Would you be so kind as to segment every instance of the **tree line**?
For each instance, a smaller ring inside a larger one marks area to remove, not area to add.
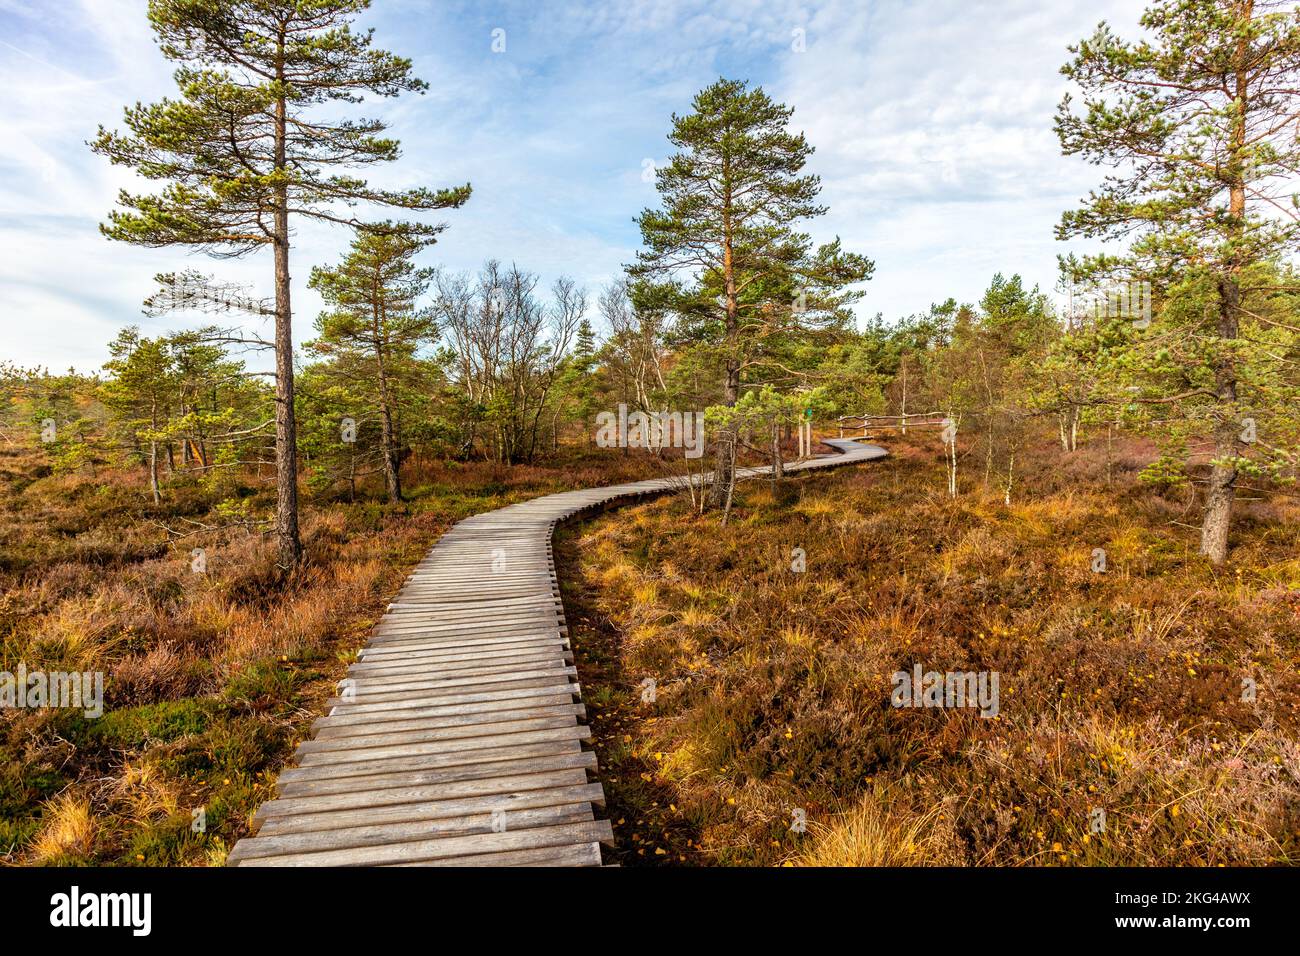
[[[154,501],[163,494],[162,473],[252,465],[274,469],[279,493],[274,524],[286,568],[301,558],[296,519],[300,469],[319,487],[381,475],[387,501],[402,501],[402,465],[413,452],[521,463],[551,452],[565,439],[589,442],[595,413],[621,403],[637,411],[708,409],[711,480],[699,508],[726,508],[739,454],[767,456],[778,470],[791,432],[800,418],[935,411],[946,419],[953,495],[970,486],[970,472],[1010,503],[1024,445],[1053,434],[1062,454],[1127,433],[1152,436],[1161,448],[1142,478],[1200,489],[1202,553],[1216,563],[1226,560],[1236,490],[1294,483],[1300,435],[1300,323],[1292,258],[1300,226],[1290,180],[1300,159],[1300,22],[1289,5],[1231,0],[1168,0],[1147,8],[1142,42],[1124,42],[1104,26],[1073,48],[1063,71],[1085,94],[1062,102],[1054,124],[1064,152],[1113,169],[1059,224],[1058,238],[1104,237],[1121,251],[1060,259],[1065,309],[1017,275],[996,274],[978,303],[942,299],[921,315],[857,323],[854,310],[875,265],[837,240],[815,244],[807,225],[825,212],[818,178],[806,170],[814,147],[793,130],[794,111],[747,82],[722,78],[696,95],[688,112],[669,120],[674,157],[655,173],[659,204],[636,217],[643,247],[621,277],[593,295],[563,277],[544,292],[525,266],[493,260],[466,276],[420,264],[444,226],[354,215],[355,203],[421,211],[461,207],[471,187],[383,192],[344,170],[397,159],[398,147],[377,120],[321,120],[318,106],[423,90],[406,60],[373,48],[371,35],[349,29],[363,0],[263,0],[219,5],[153,0],[149,13],[164,54],[177,62],[178,99],[126,111],[127,135],[101,130],[93,149],[163,185],[156,194],[123,193],[103,230],[112,239],[240,256],[271,245],[275,298],[262,303],[202,275],[166,276],[152,308],[231,309],[275,318],[272,340],[214,326],[150,340],[128,329],[113,344],[108,378],[94,392],[119,448],[148,468]],[[288,282],[293,217],[331,221],[352,231],[351,247],[339,263],[314,267],[309,282],[326,303],[310,338],[295,352]],[[75,467],[88,418],[69,404],[67,378],[6,369],[6,415],[57,416],[74,437],[60,459]],[[275,370],[265,382],[232,353],[243,347],[272,350]]]

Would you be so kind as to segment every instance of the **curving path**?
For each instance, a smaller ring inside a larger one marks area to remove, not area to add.
[[[552,555],[552,536],[557,523],[620,499],[634,499],[684,488],[682,479],[666,478],[549,495],[471,517],[453,526],[414,570],[359,655],[326,716],[315,721],[313,738],[298,745],[295,767],[279,774],[277,798],[262,805],[254,818],[258,833],[235,844],[227,861],[238,866],[433,865],[601,865],[600,844],[613,842],[610,822],[595,818],[594,808],[604,805],[601,785],[587,777],[596,770],[595,754],[581,746],[589,738]],[[886,449],[846,439],[823,439],[838,453],[786,465],[788,473],[883,458]],[[737,470],[740,479],[768,475],[767,466]]]

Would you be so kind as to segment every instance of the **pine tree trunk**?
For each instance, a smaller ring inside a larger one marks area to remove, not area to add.
[[[383,455],[387,495],[390,504],[399,504],[402,499],[400,480],[400,465],[398,459],[398,452],[391,412],[386,398],[381,405],[381,419],[382,439],[384,451]]]
[[[157,438],[150,440],[150,480],[153,502],[156,506],[161,501],[159,474],[159,453]],[[150,419],[151,427],[156,436],[158,429],[158,411],[156,399],[151,404],[151,415]]]
[[[724,435],[719,436],[720,447],[726,449],[725,453],[720,453],[717,457],[710,497],[714,506],[724,505],[729,487],[734,481],[734,471],[737,447],[739,443],[739,426],[734,424],[728,426]],[[732,359],[728,359],[725,398],[727,406],[734,406],[738,400],[739,388],[739,369]]]
[[[1214,363],[1215,389],[1217,403],[1214,436],[1216,464],[1212,465],[1202,527],[1200,551],[1216,565],[1226,562],[1237,474],[1236,460],[1240,425],[1237,419],[1237,374],[1231,345],[1239,336],[1240,262],[1229,262],[1228,274],[1220,284],[1218,324],[1219,352]],[[1228,210],[1233,238],[1239,242],[1245,227],[1244,152],[1246,148],[1246,110],[1249,76],[1245,62],[1247,42],[1244,37],[1238,40],[1235,62],[1236,97],[1240,112],[1233,123],[1228,169],[1233,180],[1229,189]],[[1246,3],[1246,13],[1248,17],[1252,6]]]
[[[986,434],[986,467],[984,475],[983,484],[986,489],[990,486],[993,466],[994,448],[994,441],[992,424],[990,419],[990,424]]]
[[[1004,505],[1008,507],[1011,505],[1011,499],[1014,471],[1014,464],[1015,454],[1013,449],[1009,453],[1007,474],[1004,495]]]
[[[299,533],[293,355],[290,299],[288,185],[276,186],[274,225],[275,294],[276,440],[277,504],[275,522],[280,567],[291,570],[301,562],[303,552]],[[282,96],[276,103],[275,126],[275,165],[277,170],[286,170],[286,102]]]
[[[901,362],[902,384],[902,393],[900,409],[900,431],[903,436],[907,436],[907,370],[906,355]],[[866,430],[864,420],[864,433]]]
[[[384,352],[383,332],[381,318],[382,305],[376,304],[372,313],[374,320],[373,330],[381,417],[381,436],[387,496],[389,504],[399,504],[402,499],[397,442],[393,420],[388,378]]]
[[[158,443],[155,441],[150,441],[150,480],[153,502],[157,506],[161,501],[160,489],[158,459]]]
[[[736,481],[735,459],[737,446],[734,441],[727,445],[725,456],[727,463],[725,485],[723,485],[723,504],[722,525],[726,526],[733,501]]]
[[[725,296],[726,352],[726,376],[724,386],[724,400],[727,407],[734,407],[739,399],[740,383],[740,370],[736,350],[739,305],[736,288],[732,239],[732,224],[730,220],[730,203],[728,199],[724,220],[723,276]],[[714,505],[721,505],[730,498],[729,489],[734,483],[735,454],[738,440],[738,432],[733,425],[729,438],[730,452],[715,462],[714,480],[711,497]]]
[[[1229,533],[1234,502],[1237,471],[1235,463],[1240,427],[1234,416],[1237,394],[1236,372],[1231,355],[1224,355],[1219,359],[1215,372],[1215,389],[1218,397],[1219,417],[1214,430],[1215,455],[1216,463],[1212,466],[1202,527],[1200,551],[1215,564],[1221,564],[1227,559]],[[1229,281],[1222,284],[1219,323],[1219,338],[1225,341],[1237,338],[1237,309],[1240,293],[1236,281]]]

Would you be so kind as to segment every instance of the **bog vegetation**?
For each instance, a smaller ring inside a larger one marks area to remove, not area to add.
[[[103,128],[91,146],[156,188],[122,195],[102,229],[109,240],[267,258],[269,299],[202,271],[159,274],[148,326],[121,330],[97,374],[0,366],[0,666],[106,672],[106,715],[24,710],[0,716],[0,852],[13,862],[219,863],[407,570],[453,520],[524,497],[652,475],[693,473],[690,492],[600,522],[567,540],[580,652],[624,861],[731,863],[1235,863],[1296,860],[1300,770],[1296,739],[1300,617],[1296,482],[1300,450],[1300,286],[1293,264],[1300,227],[1289,179],[1300,157],[1300,22],[1288,5],[1232,0],[1163,0],[1147,10],[1143,43],[1099,31],[1073,49],[1063,70],[1084,97],[1063,102],[1055,124],[1064,151],[1112,169],[1058,227],[1059,238],[1109,238],[1106,255],[1063,256],[1058,296],[1007,269],[972,303],[949,297],[938,276],[925,313],[860,318],[874,262],[813,230],[826,207],[797,111],[747,81],[721,78],[663,124],[676,153],[656,174],[657,204],[637,217],[643,247],[618,280],[591,290],[564,276],[545,286],[521,250],[462,275],[438,266],[438,242],[472,195],[469,186],[380,191],[359,173],[401,155],[382,122],[356,114],[363,96],[419,95],[411,63],[351,27],[365,0],[151,1],[148,12],[164,56],[176,63],[177,97],[125,111],[125,133]],[[1001,674],[999,716],[890,707],[890,674],[914,667]],[[892,449],[890,461],[828,478],[782,477],[808,418],[824,436],[864,426]],[[593,448],[594,422],[620,405],[641,414],[705,412],[707,453],[696,462],[668,441],[635,434],[622,449]],[[305,217],[339,227],[339,260],[309,265],[324,311],[296,315],[290,298],[293,222]],[[770,483],[737,486],[738,461],[774,464]],[[649,677],[662,689],[649,707],[636,689]]]
[[[1040,437],[1022,450],[1020,490],[1007,506],[996,476],[969,475],[954,502],[947,494],[945,453],[937,434],[891,439],[889,460],[820,476],[739,485],[725,537],[678,499],[642,505],[565,534],[557,554],[575,568],[564,589],[621,863],[710,865],[1257,865],[1300,862],[1300,505],[1292,499],[1253,500],[1242,506],[1232,568],[1218,569],[1197,553],[1194,492],[1141,482],[1140,472],[1156,451],[1150,441],[1091,438],[1069,455]],[[894,673],[923,670],[998,673],[1000,700],[996,717],[973,708],[909,709],[891,706]],[[1107,552],[1106,572],[1094,571],[1095,548]],[[655,680],[654,701],[643,699],[646,677]]]

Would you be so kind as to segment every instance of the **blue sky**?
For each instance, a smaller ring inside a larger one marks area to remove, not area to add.
[[[817,148],[809,167],[821,176],[828,214],[808,227],[819,241],[840,235],[847,247],[876,259],[877,272],[858,311],[896,318],[948,297],[976,300],[994,271],[1017,272],[1049,289],[1056,281],[1055,256],[1072,249],[1051,236],[1060,214],[1099,181],[1102,171],[1061,155],[1050,122],[1066,83],[1058,73],[1067,47],[1105,18],[1122,33],[1132,33],[1142,6],[1130,0],[1088,3],[956,0],[734,0],[726,5],[692,0],[480,2],[378,0],[362,23],[375,27],[378,44],[412,58],[430,92],[367,103],[351,115],[381,115],[403,144],[404,158],[371,176],[378,185],[474,185],[469,204],[438,217],[450,226],[424,260],[453,270],[475,270],[488,256],[519,263],[547,280],[568,273],[595,293],[634,256],[639,238],[632,218],[656,198],[643,175],[647,161],[665,161],[670,114],[688,111],[692,94],[721,75],[750,79],[796,109],[792,123]],[[157,272],[196,267],[270,292],[270,252],[235,262],[107,242],[96,231],[120,187],[139,185],[84,146],[99,124],[120,127],[122,106],[171,94],[170,65],[158,54],[146,21],[144,0],[0,1],[0,359],[84,370],[98,369],[118,328],[137,323],[149,334],[202,322],[195,316],[144,317],[139,310]],[[304,225],[299,229],[293,267],[297,339],[306,338],[320,301],[304,286],[311,265],[335,261],[349,242],[345,229]],[[493,30],[504,30],[505,51],[492,52]]]

